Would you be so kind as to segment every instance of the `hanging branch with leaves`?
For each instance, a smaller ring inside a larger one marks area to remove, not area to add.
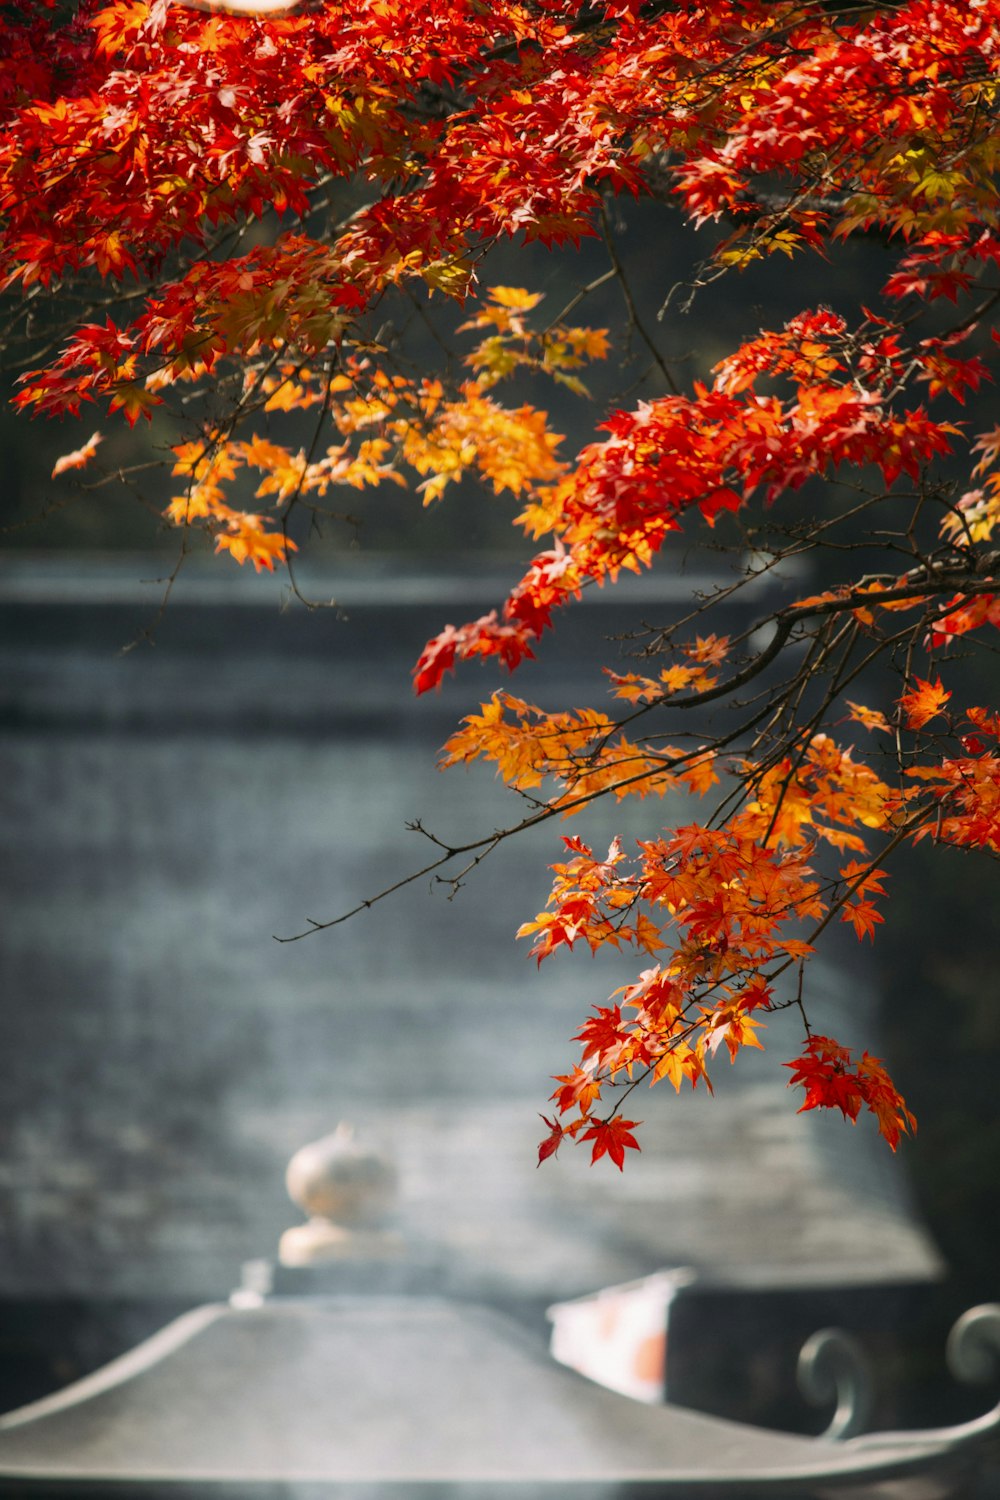
[[[603,799],[679,795],[704,815],[599,853],[569,834],[546,908],[522,927],[539,962],[563,948],[634,950],[646,967],[581,1024],[581,1060],[558,1080],[541,1158],[569,1137],[621,1166],[637,1125],[621,1109],[639,1083],[706,1084],[716,1060],[760,1045],[761,1018],[785,1010],[805,1032],[790,1074],[806,1108],[870,1111],[893,1149],[915,1122],[879,1059],[814,1030],[807,964],[823,931],[836,920],[868,940],[888,914],[886,863],[919,839],[994,855],[1000,845],[1000,719],[960,656],[986,661],[1000,613],[995,532],[1000,520],[1000,427],[977,432],[961,408],[992,375],[997,335],[1000,0],[911,0],[857,7],[779,0],[573,3],[569,0],[336,0],[299,6],[244,0],[197,3],[10,0],[0,22],[2,348],[25,416],[99,412],[168,432],[175,489],[163,521],[258,569],[292,568],[294,517],[339,514],[349,492],[410,485],[431,506],[471,478],[516,502],[515,524],[539,550],[495,612],[442,630],[418,655],[414,686],[425,693],[473,657],[516,669],[583,591],[670,561],[675,540],[704,536],[752,562],[677,621],[636,640],[634,670],[609,674],[610,706],[549,712],[501,688],[452,734],[443,764],[488,761],[529,808],[507,828],[457,847],[438,840],[423,871],[455,884],[505,838]],[[738,344],[702,380],[683,381],[636,304],[608,206],[641,195],[717,234],[683,293],[688,300],[772,257],[837,257],[858,235],[876,239],[892,263],[877,299],[847,315],[814,305]],[[593,441],[569,457],[543,409],[518,399],[518,382],[543,378],[586,396],[586,366],[607,359],[633,333],[652,361],[659,393],[604,414]],[[487,255],[502,241],[571,248],[584,237],[603,238],[609,264],[548,321],[539,291],[489,283]],[[740,635],[717,622],[764,573],[818,558],[821,588],[792,594]],[[462,311],[441,335],[441,369],[415,371],[386,330],[401,306]],[[575,322],[579,305],[610,282],[622,292],[623,330]],[[65,483],[101,464],[102,428],[55,464]],[[877,666],[896,677],[881,707],[859,701]]]

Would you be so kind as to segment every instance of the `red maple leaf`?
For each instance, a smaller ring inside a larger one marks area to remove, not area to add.
[[[593,1141],[591,1163],[595,1162],[607,1154],[619,1169],[623,1170],[625,1149],[633,1149],[637,1151],[641,1149],[631,1132],[641,1122],[625,1119],[619,1115],[615,1115],[609,1120],[596,1123],[581,1136],[582,1141]]]

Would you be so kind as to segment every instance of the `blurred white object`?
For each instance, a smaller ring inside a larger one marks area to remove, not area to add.
[[[376,1151],[356,1141],[353,1128],[343,1121],[333,1133],[298,1150],[289,1163],[285,1179],[290,1197],[308,1216],[308,1223],[285,1230],[279,1244],[279,1260],[283,1266],[300,1267],[346,1258],[377,1258],[402,1251],[401,1237],[384,1226],[395,1203],[396,1175],[393,1165]]]
[[[652,1403],[663,1402],[666,1372],[668,1311],[676,1292],[696,1279],[690,1268],[672,1268],[631,1283],[606,1288],[590,1296],[555,1304],[546,1311],[553,1326],[550,1347],[554,1359],[600,1384],[636,1400]]]

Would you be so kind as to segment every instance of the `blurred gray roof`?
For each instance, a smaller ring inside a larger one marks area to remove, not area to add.
[[[771,1495],[822,1481],[825,1495],[865,1479],[891,1479],[948,1464],[958,1433],[885,1435],[839,1444],[766,1432],[673,1408],[651,1407],[613,1394],[553,1364],[507,1322],[484,1310],[430,1301],[281,1300],[249,1311],[209,1305],[190,1313],[132,1352],[56,1395],[0,1419],[0,1478],[30,1494],[33,1481],[75,1488],[87,1482],[239,1483],[244,1493],[276,1483],[476,1484],[545,1484],[646,1481],[658,1488]],[[963,1434],[967,1443],[986,1436],[984,1424]]]

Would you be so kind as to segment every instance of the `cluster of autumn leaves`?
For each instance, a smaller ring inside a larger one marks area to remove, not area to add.
[[[464,659],[491,657],[514,669],[581,591],[650,566],[674,533],[748,511],[849,471],[922,493],[930,465],[970,444],[970,434],[930,403],[963,401],[991,375],[981,332],[1000,296],[988,283],[1000,262],[997,197],[1000,0],[920,0],[839,10],[794,0],[607,0],[598,6],[566,0],[333,0],[282,16],[235,18],[156,0],[82,0],[68,19],[43,0],[13,0],[5,9],[0,74],[0,285],[16,303],[5,339],[31,338],[37,308],[70,292],[88,307],[21,381],[16,404],[34,415],[76,414],[91,403],[153,426],[177,480],[166,523],[205,531],[233,560],[269,570],[289,561],[295,510],[321,515],[351,489],[410,484],[428,505],[469,477],[517,502],[516,522],[540,549],[498,611],[443,630],[421,652],[414,683],[424,693]],[[726,793],[713,815],[600,857],[571,837],[547,909],[525,927],[540,959],[565,946],[632,948],[656,961],[583,1025],[581,1063],[559,1081],[543,1157],[569,1136],[621,1165],[635,1125],[608,1098],[643,1081],[706,1082],[712,1057],[757,1045],[762,1014],[805,1005],[775,986],[785,970],[799,974],[822,927],[837,917],[866,938],[882,919],[885,852],[916,837],[994,850],[1000,845],[1000,722],[987,708],[953,710],[933,663],[918,671],[910,649],[893,717],[845,698],[838,711],[895,750],[893,784],[818,725],[791,726],[781,753],[755,756],[734,741],[674,745],[592,708],[549,713],[503,691],[468,717],[446,747],[445,764],[483,759],[548,813],[569,813],[602,796]],[[531,290],[481,284],[483,256],[504,238],[560,245],[594,233],[606,194],[645,192],[665,179],[669,198],[695,225],[720,225],[707,277],[743,269],[772,254],[822,253],[859,230],[896,247],[880,306],[849,320],[821,306],[744,341],[703,380],[606,416],[597,439],[570,460],[538,407],[503,402],[500,388],[529,374],[584,393],[582,369],[611,350],[607,331],[578,325]],[[972,438],[971,488],[941,505],[937,537],[887,570],[790,603],[776,630],[837,617],[877,644],[899,626],[930,657],[1000,619],[989,545],[1000,522],[1000,428]],[[892,1147],[914,1122],[878,1060],[809,1030],[791,1067],[804,1106],[871,1112]],[[665,707],[717,702],[747,677],[746,655],[710,632],[678,647],[667,666],[612,675],[611,692],[635,723]],[[415,375],[378,336],[384,306],[394,298],[461,303],[464,365]],[[56,463],[56,475],[100,461],[101,431]],[[923,331],[919,314],[957,307]],[[824,845],[844,864],[816,860]]]
[[[176,526],[208,525],[214,533],[216,549],[229,551],[239,562],[250,561],[259,571],[284,561],[297,545],[265,510],[237,511],[224,498],[240,467],[257,470],[254,498],[278,508],[333,492],[392,484],[407,487],[408,475],[427,506],[471,472],[496,492],[521,493],[553,479],[563,469],[555,453],[559,439],[549,430],[544,413],[529,406],[505,407],[489,395],[495,364],[531,360],[561,375],[603,348],[589,330],[556,328],[537,357],[526,352],[527,336],[508,342],[498,333],[474,349],[467,361],[483,373],[448,392],[440,379],[390,374],[361,355],[345,356],[336,373],[320,374],[307,366],[282,362],[265,374],[252,367],[244,373],[243,396],[256,396],[264,413],[319,409],[339,440],[311,453],[258,435],[248,440],[209,429],[197,440],[174,445],[173,475],[182,477],[184,488],[168,505],[165,517]],[[515,312],[523,303],[530,307],[541,298],[510,288],[492,288],[485,313],[472,326],[517,324]]]
[[[763,771],[740,755],[659,746],[655,754],[624,739],[609,716],[588,712],[549,714],[499,692],[447,743],[444,765],[484,757],[518,791],[530,791],[552,778],[561,788],[546,806],[571,813],[606,791],[617,797],[706,793],[726,776],[747,790],[740,807],[717,826],[695,821],[638,844],[638,857],[630,862],[617,838],[602,858],[576,836],[563,837],[569,859],[557,864],[548,907],[520,928],[539,963],[563,947],[630,949],[661,959],[595,1011],[578,1033],[584,1056],[551,1095],[558,1108],[539,1150],[543,1161],[567,1138],[591,1141],[594,1160],[607,1153],[620,1167],[636,1123],[607,1108],[609,1094],[662,1080],[711,1087],[708,1064],[722,1045],[732,1061],[744,1046],[759,1047],[760,1015],[802,1004],[777,987],[783,973],[800,969],[833,916],[852,926],[858,938],[872,937],[882,915],[886,873],[869,853],[869,837],[880,834],[891,844],[932,835],[949,843],[995,849],[1000,839],[999,717],[971,707],[964,718],[960,756],[907,767],[906,784],[894,788],[825,733],[808,736],[796,757],[786,756]],[[804,1052],[789,1065],[792,1083],[805,1089],[803,1108],[836,1107],[851,1121],[868,1108],[892,1149],[916,1123],[879,1059],[861,1055],[807,1028]],[[918,679],[899,701],[895,727],[881,712],[850,701],[850,719],[874,732],[919,731],[946,714],[949,694],[940,683]],[[853,856],[830,872],[817,873],[813,857],[822,845]],[[671,693],[670,668],[640,687],[645,701]],[[722,661],[727,642],[697,642],[690,654]],[[612,675],[619,694],[633,697],[637,681]],[[691,668],[676,668],[686,686]]]

